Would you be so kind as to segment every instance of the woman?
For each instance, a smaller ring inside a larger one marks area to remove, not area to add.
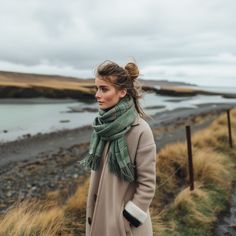
[[[90,184],[87,202],[86,217],[86,236],[124,236],[128,235],[137,236],[152,236],[152,225],[149,212],[149,207],[155,192],[156,178],[156,147],[151,129],[147,123],[142,118],[144,114],[139,104],[138,98],[140,97],[135,83],[139,75],[139,71],[136,63],[129,63],[123,68],[111,61],[107,61],[99,65],[97,69],[95,82],[97,91],[95,96],[99,105],[99,114],[95,119],[93,125],[94,130],[91,139],[89,154],[82,162],[91,170]]]

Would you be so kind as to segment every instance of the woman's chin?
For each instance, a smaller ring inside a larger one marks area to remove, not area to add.
[[[108,110],[114,107],[116,105],[110,105],[106,104],[106,106],[103,102],[102,104],[98,104],[99,108],[99,109],[104,110]]]
[[[103,105],[99,105],[99,108],[103,110],[107,109],[107,107]]]
[[[99,109],[104,110],[105,111],[110,110],[111,107],[105,106],[103,105],[99,105]]]

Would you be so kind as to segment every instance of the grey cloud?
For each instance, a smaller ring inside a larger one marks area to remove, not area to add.
[[[236,24],[234,20],[234,13],[236,9],[236,2],[232,0],[227,0],[223,2],[219,0],[210,0],[206,1],[200,0],[169,0],[161,1],[147,0],[127,1],[122,0],[114,2],[106,0],[96,1],[57,0],[48,1],[44,0],[20,1],[13,0],[8,2],[0,0],[0,27],[1,31],[0,46],[0,61],[12,63],[12,68],[16,65],[23,65],[30,68],[39,70],[44,65],[43,70],[52,67],[49,72],[66,68],[66,74],[71,69],[72,75],[76,71],[84,73],[90,71],[93,66],[106,59],[111,59],[120,63],[126,62],[129,57],[135,57],[142,68],[167,66],[156,71],[157,75],[168,74],[169,66],[184,66],[193,65],[202,66],[207,64],[216,66],[220,64],[225,65],[231,64],[230,60],[219,59],[221,55],[235,55],[236,51],[235,38],[236,30]],[[185,73],[181,71],[175,75]]]

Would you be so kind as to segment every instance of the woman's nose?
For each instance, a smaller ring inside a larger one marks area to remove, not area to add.
[[[100,91],[98,89],[95,94],[95,98],[99,98],[100,96]]]

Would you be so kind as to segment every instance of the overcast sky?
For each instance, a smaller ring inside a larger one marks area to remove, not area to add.
[[[93,77],[94,69],[98,64],[107,59],[113,60],[122,65],[134,57],[140,67],[142,78],[188,81],[192,83],[231,86],[234,82],[236,88],[236,21],[235,17],[236,7],[236,0],[110,0],[7,0],[0,0],[0,70],[28,72],[50,74],[69,75],[79,77]]]

